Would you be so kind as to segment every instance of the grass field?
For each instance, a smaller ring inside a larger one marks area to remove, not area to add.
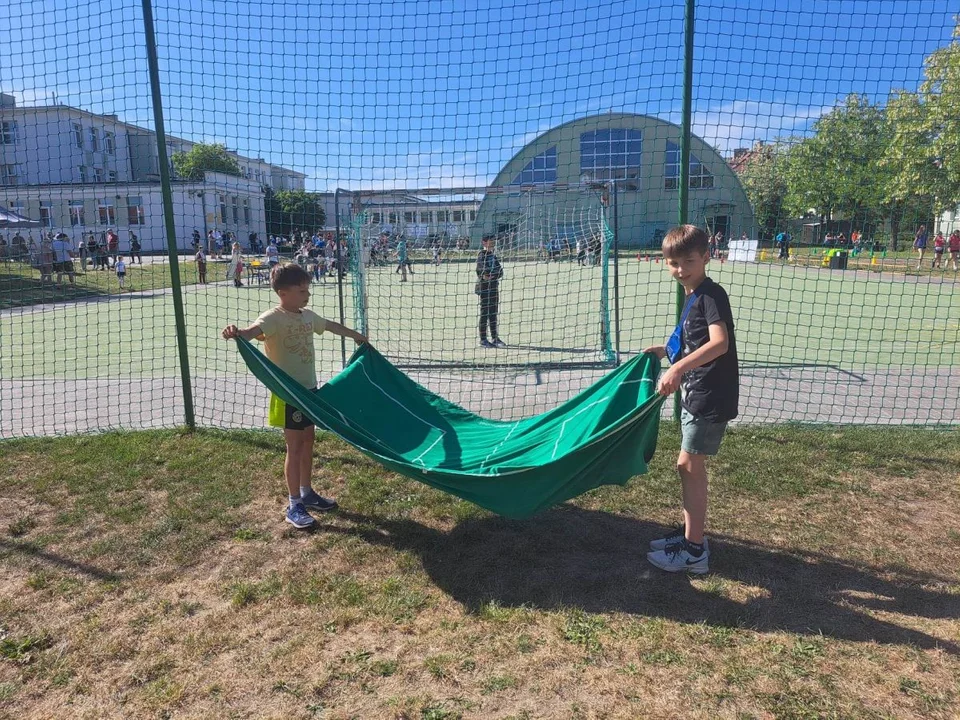
[[[676,426],[666,424],[649,474],[622,487],[603,488],[525,522],[507,521],[386,471],[333,438],[323,437],[315,450],[315,484],[342,504],[312,535],[295,532],[282,522],[282,439],[269,433],[205,431],[186,435],[168,431],[0,442],[0,568],[0,716],[7,718],[386,718],[412,720],[575,718],[849,718],[946,720],[960,715],[960,475],[960,435],[954,430],[750,427],[733,428],[713,466],[711,514],[712,574],[699,578],[667,576],[645,565],[644,546],[676,519],[679,493],[672,466],[678,443]]]

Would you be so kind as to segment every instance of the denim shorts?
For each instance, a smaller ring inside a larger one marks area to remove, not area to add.
[[[724,422],[713,422],[695,417],[685,409],[681,409],[681,430],[682,436],[681,449],[689,454],[713,456],[717,454],[728,423]]]

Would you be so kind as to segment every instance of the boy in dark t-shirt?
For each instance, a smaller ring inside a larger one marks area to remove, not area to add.
[[[722,287],[706,276],[706,266],[710,258],[709,238],[704,231],[692,225],[684,225],[672,229],[664,238],[662,246],[666,270],[685,288],[686,300],[679,324],[667,344],[649,347],[643,351],[670,358],[671,366],[660,378],[657,391],[665,396],[681,389],[681,450],[677,463],[683,490],[683,526],[650,543],[649,562],[668,572],[684,571],[701,574],[709,571],[709,545],[704,533],[707,505],[708,479],[705,459],[717,454],[727,425],[738,413],[739,389],[738,362],[733,318],[728,296]]]

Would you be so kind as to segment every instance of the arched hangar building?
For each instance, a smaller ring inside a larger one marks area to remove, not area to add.
[[[616,113],[585,117],[555,127],[530,142],[502,168],[482,202],[472,232],[475,244],[483,234],[513,232],[523,225],[533,197],[553,197],[555,205],[576,203],[574,196],[582,198],[594,192],[599,203],[598,183],[617,180],[617,224],[620,249],[658,247],[664,233],[677,223],[681,127],[669,122],[642,114]],[[754,220],[751,206],[737,176],[717,151],[695,135],[691,139],[688,221],[714,232],[723,231],[725,237],[754,236]],[[563,230],[541,222],[542,234]],[[555,212],[555,226],[569,221],[561,212]],[[612,212],[608,212],[608,225],[612,225]]]

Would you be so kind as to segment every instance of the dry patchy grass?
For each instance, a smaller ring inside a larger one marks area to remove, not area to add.
[[[525,522],[505,520],[383,470],[335,439],[318,442],[315,485],[339,498],[344,510],[323,518],[317,533],[297,533],[282,523],[281,439],[266,433],[158,432],[1,443],[0,463],[11,471],[0,479],[0,715],[20,718],[417,718],[955,718],[960,712],[960,578],[954,562],[960,548],[960,440],[956,431],[745,427],[732,431],[713,469],[711,519],[713,573],[696,579],[663,575],[645,564],[644,545],[676,517],[675,428],[667,425],[650,475],[621,488],[604,488]]]

